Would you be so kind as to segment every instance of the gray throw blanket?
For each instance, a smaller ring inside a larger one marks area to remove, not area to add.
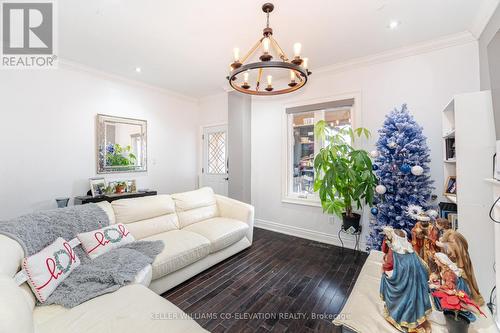
[[[95,297],[114,291],[133,281],[137,273],[153,262],[155,258],[164,248],[164,243],[160,241],[136,241],[111,251],[91,260],[80,245],[73,248],[81,263],[56,289],[42,305],[57,304],[70,308]],[[79,233],[87,232],[109,226],[109,219],[105,212],[98,206],[94,204],[88,204],[61,209],[45,211],[26,215],[4,222],[0,222],[0,233],[12,238],[19,242],[23,248],[26,256],[33,255],[52,243],[60,236],[69,242]]]

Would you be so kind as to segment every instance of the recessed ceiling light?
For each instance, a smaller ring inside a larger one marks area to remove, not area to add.
[[[392,20],[391,22],[390,20],[389,26],[388,24],[389,29],[394,30],[398,28],[400,26],[401,22],[396,20]]]
[[[142,71],[140,67],[136,67],[135,71],[138,73],[142,73],[140,72]]]

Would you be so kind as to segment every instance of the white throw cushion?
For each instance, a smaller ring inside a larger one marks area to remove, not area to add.
[[[110,333],[114,332],[127,333],[166,333],[190,333],[207,332],[174,305],[147,288],[138,284],[132,284],[123,287],[114,292],[97,297],[70,309],[66,309],[53,305],[36,308],[33,314],[35,322],[41,323],[35,326],[36,333],[53,333],[57,332],[86,333],[93,332]],[[53,306],[57,316],[47,310]],[[14,330],[4,332],[20,332]]]
[[[189,225],[181,230],[190,231],[201,235],[209,240],[211,244],[211,253],[218,251],[235,243],[242,239],[246,234],[249,228],[247,224],[237,220],[228,218],[217,217]]]
[[[77,237],[80,241],[83,248],[89,257],[93,259],[113,249],[130,243],[135,240],[131,233],[127,229],[124,224],[121,223],[92,231],[78,234]]]
[[[152,279],[157,279],[161,277],[193,263],[207,256],[210,252],[210,244],[209,240],[198,234],[182,230],[174,230],[145,238],[144,240],[150,241],[161,240],[164,242],[165,246],[164,250],[157,256],[152,264],[153,270]]]
[[[178,215],[180,227],[182,228],[191,224],[214,217],[219,215],[215,197],[213,189],[206,187],[197,190],[175,194],[171,195],[175,203],[175,207]]]
[[[22,266],[28,277],[28,283],[39,301],[43,303],[63,280],[79,265],[80,261],[67,241],[59,236],[53,243],[34,255],[23,259]]]

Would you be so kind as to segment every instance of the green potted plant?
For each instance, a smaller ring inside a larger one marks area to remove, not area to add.
[[[126,183],[124,182],[117,182],[115,188],[115,193],[118,194],[124,193],[126,188]]]
[[[344,220],[342,228],[346,230],[352,226],[358,232],[361,215],[353,212],[354,206],[360,210],[364,204],[372,205],[374,196],[374,189],[377,184],[377,180],[372,170],[372,162],[366,150],[357,149],[352,146],[356,137],[364,136],[369,139],[370,133],[366,128],[358,128],[354,130],[350,128],[335,129],[329,127],[326,121],[319,121],[315,126],[315,136],[327,145],[315,156],[314,162],[315,176],[314,191],[318,192],[324,212],[336,215]]]

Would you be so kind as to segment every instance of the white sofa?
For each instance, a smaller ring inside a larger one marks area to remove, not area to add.
[[[165,250],[157,256],[150,269],[143,272],[137,283],[126,286],[113,293],[100,296],[71,309],[67,309],[57,305],[43,306],[35,306],[35,298],[26,283],[18,287],[13,280],[13,276],[20,270],[20,264],[24,254],[20,245],[12,239],[0,235],[0,332],[12,332],[19,333],[30,332],[45,333],[68,332],[206,332],[199,325],[174,305],[158,295],[201,272],[211,266],[237,253],[251,245],[253,232],[254,210],[252,206],[238,201],[214,194],[210,188],[203,188],[198,190],[184,193],[118,200],[110,204],[105,202],[99,204],[109,216],[111,223],[124,223],[136,239],[149,240],[164,240]]]

